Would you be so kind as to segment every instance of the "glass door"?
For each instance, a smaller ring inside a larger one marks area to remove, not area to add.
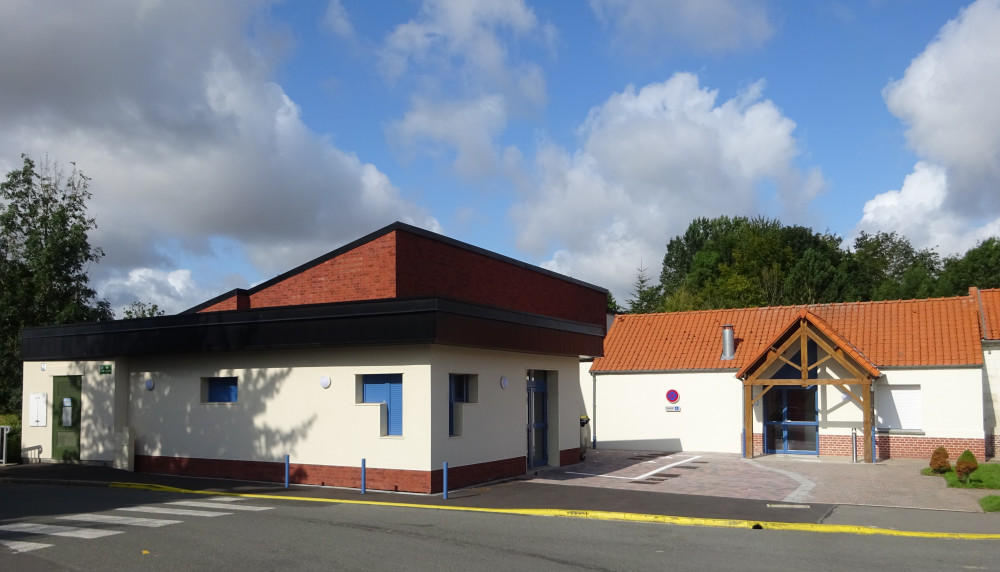
[[[774,386],[764,397],[765,419],[764,431],[765,453],[818,454],[818,417],[816,393],[816,386],[801,387],[795,386]]]

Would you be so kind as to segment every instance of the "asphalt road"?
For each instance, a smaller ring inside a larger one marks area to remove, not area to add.
[[[750,570],[854,570],[875,566],[882,570],[999,570],[995,541],[911,538],[765,530],[731,529],[605,521],[266,499],[217,500],[210,496],[90,487],[4,484],[0,486],[0,570],[339,570],[642,570],[665,569]],[[94,531],[68,536],[33,534],[30,530],[71,534],[70,530],[45,528],[53,526]],[[115,522],[94,522],[124,517],[141,520]],[[45,544],[34,548],[22,543]]]

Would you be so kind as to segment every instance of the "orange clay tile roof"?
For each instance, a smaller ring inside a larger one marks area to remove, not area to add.
[[[768,356],[767,347],[779,347],[790,335],[799,330],[799,319],[805,319],[817,330],[827,337],[835,346],[840,347],[843,352],[863,369],[872,378],[878,378],[881,374],[875,365],[850,342],[821,318],[803,307],[781,331],[775,338],[761,346],[761,352],[756,356],[748,356],[749,359],[743,360],[745,364],[735,376],[743,378]]]
[[[1000,289],[985,289],[979,291],[979,296],[983,319],[984,339],[993,340],[1000,340]]]
[[[980,333],[979,301],[973,295],[949,298],[736,309],[617,316],[605,339],[604,356],[595,359],[590,371],[598,372],[742,369],[752,361],[805,310],[814,315],[829,329],[852,346],[844,351],[857,354],[876,367],[981,365],[983,361]],[[734,360],[721,360],[722,327],[727,324],[734,325],[736,348]]]

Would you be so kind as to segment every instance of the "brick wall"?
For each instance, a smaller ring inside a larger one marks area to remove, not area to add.
[[[933,450],[939,446],[945,446],[952,460],[956,459],[965,449],[969,449],[979,461],[994,457],[992,434],[986,439],[964,438],[939,438],[912,436],[877,434],[875,452],[878,459],[900,458],[923,459],[929,460]],[[850,435],[821,435],[819,437],[819,455],[851,457],[852,453]],[[763,442],[761,433],[755,433],[753,437],[755,455],[763,455]],[[859,432],[857,436],[857,452],[859,460],[864,458],[864,435]]]
[[[600,325],[605,325],[606,295],[599,291],[486,255],[405,231],[393,231],[254,293],[245,301],[233,296],[200,311],[204,312],[339,302],[401,298],[441,297]]]
[[[579,463],[582,461],[580,453],[580,447],[570,448],[572,449],[561,450],[559,456],[559,466],[565,466]]]
[[[250,298],[251,308],[258,308],[351,301],[386,299],[396,297],[396,242],[397,232],[392,232],[292,276],[252,294]]]
[[[880,435],[876,434],[876,451],[879,459],[896,458],[909,458],[929,460],[935,448],[943,445],[948,451],[949,457],[954,463],[964,450],[968,449],[981,461],[986,459],[986,440],[971,438],[940,438],[891,435]]]
[[[397,244],[398,294],[401,298],[414,297],[443,297],[567,319],[580,322],[605,325],[606,295],[598,291],[501,260],[414,234],[399,233]]]
[[[135,459],[135,470],[139,472],[271,482],[284,482],[284,463],[252,461],[168,457],[137,455]],[[443,489],[443,470],[421,471],[365,467],[366,489],[377,490],[428,493],[440,493]],[[525,474],[526,458],[522,456],[508,459],[449,468],[449,489],[455,489],[491,481],[519,476]],[[361,488],[361,467],[332,466],[291,463],[289,469],[289,479],[292,484],[301,484]]]

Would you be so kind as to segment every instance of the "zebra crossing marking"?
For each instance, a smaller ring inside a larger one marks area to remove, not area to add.
[[[61,520],[67,520],[87,522],[124,525],[129,526],[154,527],[160,527],[183,522],[179,520],[156,519],[136,517],[121,516],[101,514],[76,514],[57,517]]]
[[[16,523],[14,524],[4,525],[0,526],[0,531],[4,531],[78,538],[88,539],[92,539],[123,533],[119,530],[95,529],[31,523]]]
[[[0,539],[0,546],[6,547],[16,554],[53,546],[52,544],[39,543],[23,541],[8,540]]]
[[[173,508],[160,506],[142,505],[143,506],[125,507],[118,508],[114,510],[159,514],[164,514],[188,516],[209,517],[215,517],[234,514],[230,512],[217,512],[200,510]]]
[[[181,506],[187,506],[197,508],[204,508],[230,510],[249,511],[260,511],[269,510],[273,507],[256,506],[233,504],[225,504],[203,501],[175,501],[166,504]]]
[[[243,511],[264,511],[274,507],[235,504],[245,498],[220,496],[210,498],[206,501],[176,501],[163,504],[174,506],[148,505],[115,508],[116,511],[199,517],[215,517],[235,514],[230,510]],[[123,533],[123,530],[101,529],[33,523],[14,523],[0,526],[0,545],[15,553],[27,552],[53,546],[53,544],[15,540],[3,538],[4,533],[32,534],[88,539],[94,539]],[[180,520],[149,518],[96,513],[83,513],[56,517],[58,520],[154,528],[185,522]]]

